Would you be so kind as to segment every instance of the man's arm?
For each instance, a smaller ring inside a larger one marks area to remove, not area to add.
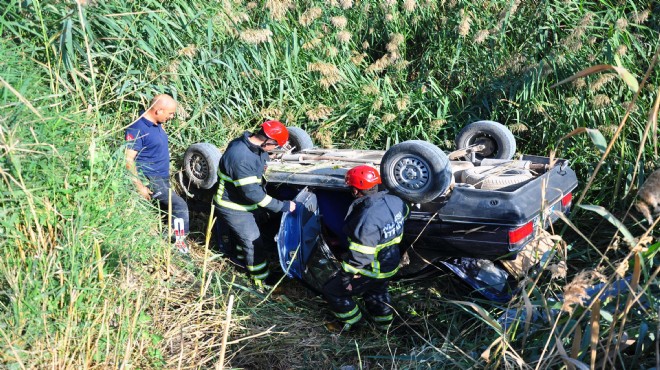
[[[144,185],[139,178],[136,166],[135,159],[138,153],[138,152],[132,149],[126,149],[125,152],[126,168],[129,172],[131,176],[131,179],[140,195],[147,200],[151,200],[151,196],[152,192],[149,188]]]

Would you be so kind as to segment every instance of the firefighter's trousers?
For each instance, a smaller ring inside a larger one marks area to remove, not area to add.
[[[364,300],[366,308],[377,325],[386,327],[392,322],[393,314],[390,295],[388,291],[389,279],[376,279],[360,275],[353,275],[343,271],[340,271],[325,284],[323,288],[323,294],[330,306],[336,316],[347,324],[353,324],[359,321],[362,316],[357,305],[353,299],[354,296],[362,296]]]
[[[236,243],[235,248],[237,258],[244,263],[250,276],[255,280],[264,281],[269,273],[264,244],[261,232],[258,225],[256,212],[252,212],[230,209],[216,205],[217,215],[222,226],[225,227],[229,234],[230,240]]]

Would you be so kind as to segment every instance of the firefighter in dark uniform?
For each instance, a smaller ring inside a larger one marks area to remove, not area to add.
[[[237,256],[245,265],[250,277],[258,288],[263,288],[265,279],[269,276],[268,264],[265,257],[264,244],[257,220],[259,215],[255,214],[264,210],[275,212],[288,211],[293,212],[295,208],[295,202],[277,200],[268,195],[265,190],[265,182],[263,178],[269,156],[268,152],[286,143],[289,136],[288,131],[284,125],[277,121],[266,121],[261,125],[261,129],[256,133],[245,132],[242,136],[230,142],[219,163],[219,186],[215,199],[220,225],[227,228],[230,239],[236,243]]]
[[[394,319],[388,287],[389,281],[398,271],[400,259],[399,244],[402,238],[404,221],[408,216],[409,208],[401,199],[385,191],[377,192],[377,186],[381,181],[378,171],[370,166],[362,165],[349,170],[345,177],[346,183],[351,187],[353,196],[358,199],[353,201],[345,218],[344,231],[348,237],[349,247],[348,257],[342,263],[343,271],[340,271],[323,286],[323,294],[337,317],[344,322],[344,330],[350,329],[352,325],[360,321],[362,314],[352,297],[362,295],[367,309],[378,327],[386,330]]]

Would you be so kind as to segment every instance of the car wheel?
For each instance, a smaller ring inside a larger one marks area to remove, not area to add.
[[[184,155],[184,170],[186,175],[195,186],[202,189],[209,189],[217,182],[218,176],[218,169],[219,161],[222,153],[215,145],[208,143],[197,143],[189,146]]]
[[[394,145],[385,153],[381,161],[381,174],[383,183],[388,190],[405,200],[416,203],[426,203],[445,193],[451,183],[452,177],[452,171],[447,155],[436,146],[428,142],[420,140],[411,140]]]
[[[485,146],[484,149],[476,153],[476,157],[480,160],[485,158],[506,159],[511,159],[515,155],[516,147],[515,137],[507,127],[497,122],[484,120],[471,123],[463,128],[457,136],[455,141],[458,149],[464,149],[471,146],[480,144]]]
[[[287,127],[289,134],[289,144],[295,149],[291,152],[295,153],[307,149],[313,148],[314,146],[312,139],[306,131],[300,128],[296,127]]]
[[[490,166],[479,166],[464,171],[463,176],[463,182],[473,185],[477,188],[487,190],[494,190],[511,191],[520,187],[533,178],[533,176],[530,171],[517,168],[509,168]]]
[[[175,181],[174,188],[179,195],[184,198],[190,211],[196,211],[208,213],[214,197],[217,192],[217,181],[215,185],[208,189],[199,188],[193,185],[192,181],[188,178],[183,170],[177,172],[175,175]]]

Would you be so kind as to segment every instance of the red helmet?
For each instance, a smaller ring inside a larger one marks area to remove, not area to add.
[[[370,189],[375,186],[382,183],[379,173],[375,168],[365,165],[361,165],[351,169],[346,173],[345,178],[346,184],[361,190],[365,190]]]
[[[288,140],[289,134],[287,129],[281,122],[273,120],[269,120],[264,122],[261,126],[263,130],[267,137],[276,141],[279,146],[283,146]]]

